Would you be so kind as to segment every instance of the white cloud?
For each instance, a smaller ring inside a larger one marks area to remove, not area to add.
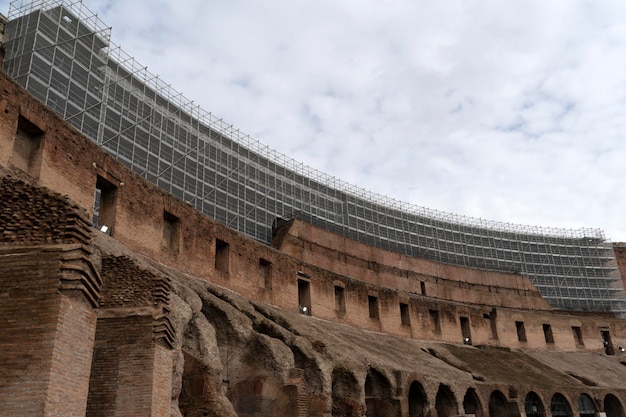
[[[560,227],[601,227],[611,240],[626,240],[626,222],[620,221],[626,208],[626,142],[622,139],[626,104],[626,3],[619,0],[592,3],[581,0],[540,1],[536,0],[431,2],[402,0],[319,1],[201,0],[115,2],[108,0],[87,0],[86,4],[113,28],[113,40],[193,101],[266,144],[298,160],[367,189],[427,207],[472,216],[524,224]]]

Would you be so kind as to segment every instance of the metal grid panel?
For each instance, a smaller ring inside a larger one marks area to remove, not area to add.
[[[333,232],[376,247],[456,265],[517,273],[528,275],[552,307],[572,310],[626,312],[626,303],[612,248],[599,229],[572,230],[519,225],[473,218],[420,207],[373,193],[316,170],[271,149],[196,105],[110,42],[110,29],[79,1],[57,0],[17,1],[11,3],[5,39],[6,50],[5,70],[33,94],[126,165],[163,189],[224,224],[263,242],[271,241],[271,224],[275,218],[300,218]]]

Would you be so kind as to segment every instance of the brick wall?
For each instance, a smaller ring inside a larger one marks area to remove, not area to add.
[[[2,379],[0,386],[0,415],[31,416],[53,415],[76,416],[84,414],[95,323],[95,314],[89,298],[80,290],[59,291],[62,277],[63,250],[47,247],[23,247],[19,249],[0,246],[0,315],[3,319],[0,329],[0,372]]]
[[[228,288],[250,299],[271,304],[292,311],[298,311],[298,270],[310,275],[310,287],[313,315],[368,329],[383,331],[398,335],[458,342],[460,331],[460,315],[468,316],[473,338],[485,343],[516,343],[512,337],[503,337],[501,342],[492,340],[489,320],[484,317],[494,308],[512,308],[544,311],[548,315],[549,308],[528,279],[520,275],[496,273],[445,265],[371,248],[299,222],[279,250],[254,241],[206,217],[143,180],[57,118],[1,74],[0,104],[6,108],[0,115],[0,159],[6,171],[68,195],[73,202],[90,213],[98,176],[116,188],[113,237],[129,249],[176,269]],[[41,165],[36,178],[10,163],[19,117],[27,120],[44,132]],[[229,267],[227,271],[216,268],[216,239],[229,244]],[[339,316],[335,310],[334,285],[337,281],[345,284],[346,312]],[[617,343],[622,343],[626,336],[617,321],[602,317],[599,321],[584,318],[593,325],[612,326],[618,330],[614,336]],[[377,320],[370,319],[367,301],[372,294],[377,295],[380,315]],[[400,325],[399,302],[409,305],[410,327]],[[429,318],[429,309],[440,310],[441,326],[437,332],[433,331]],[[165,240],[167,218],[176,220],[175,242]],[[270,264],[271,288],[267,287],[259,265],[261,258]],[[511,322],[500,321],[502,336],[511,332]],[[38,229],[22,228],[33,234]],[[26,243],[31,237],[24,235]]]
[[[69,202],[68,198],[54,192],[36,187],[19,180],[8,177],[0,178],[0,244],[23,245],[61,243],[72,243],[89,244],[91,230],[84,211]]]
[[[89,387],[89,392],[86,416],[91,417],[147,417],[151,415],[152,407],[152,392],[154,361],[154,348],[152,326],[153,320],[151,315],[136,315],[131,316],[113,317],[98,317],[93,359],[92,376]]]
[[[138,265],[132,260],[123,256],[107,256],[102,259],[102,275],[104,283],[99,307],[89,391],[87,416],[164,417],[170,414],[172,366],[171,346],[173,335],[166,316],[169,299],[170,283],[166,276]]]

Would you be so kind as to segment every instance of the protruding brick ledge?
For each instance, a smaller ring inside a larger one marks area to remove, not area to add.
[[[81,244],[59,244],[55,245],[17,246],[0,246],[0,257],[11,258],[12,264],[20,263],[21,257],[29,264],[21,267],[35,267],[31,265],[33,254],[40,262],[51,263],[58,263],[59,290],[64,291],[77,290],[81,292],[95,309],[97,308],[103,284],[101,277],[91,258],[93,253],[90,248]]]

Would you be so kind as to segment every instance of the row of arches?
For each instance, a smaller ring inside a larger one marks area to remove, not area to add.
[[[527,417],[573,417],[577,414],[581,417],[596,417],[600,411],[604,411],[607,417],[625,417],[623,407],[619,399],[614,394],[607,394],[598,404],[586,393],[580,394],[577,400],[576,410],[572,409],[570,403],[564,395],[558,392],[553,394],[549,402],[549,414],[547,411],[544,402],[536,392],[531,391],[526,394],[523,403],[523,410]],[[459,410],[454,394],[448,386],[441,384],[435,398],[435,407],[438,417],[447,417],[462,414],[473,414],[477,417],[517,417],[521,416],[519,405],[516,401],[509,401],[501,391],[495,390],[490,394],[487,415],[475,390],[471,387],[466,391],[463,401],[463,410]],[[414,380],[409,389],[408,398],[409,417],[425,417],[429,415],[429,409],[426,395],[420,383]]]
[[[520,400],[510,400],[499,390],[492,391],[489,396],[488,404],[483,404],[479,395],[474,388],[468,388],[463,398],[463,402],[460,407],[450,386],[443,384],[439,385],[434,401],[434,408],[419,380],[415,380],[408,386],[407,401],[408,417],[448,417],[471,413],[477,417],[521,417],[522,412],[528,417],[596,417],[601,411],[608,417],[626,417],[621,401],[614,395],[609,393],[602,398],[593,399],[588,393],[578,395],[573,408],[566,396],[558,392],[554,393],[547,401],[538,392],[530,391]],[[361,410],[362,406],[358,393],[362,392],[356,379],[350,371],[343,369],[334,369],[332,377],[332,417],[353,417],[365,415],[367,417],[402,417],[401,396],[395,396],[392,385],[384,374],[374,369],[369,368],[364,387],[365,410]]]

